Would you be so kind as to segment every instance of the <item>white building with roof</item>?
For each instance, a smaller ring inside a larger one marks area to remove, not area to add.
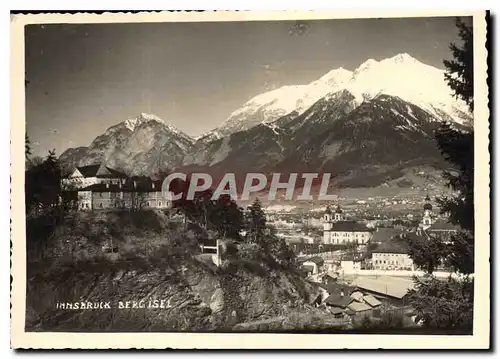
[[[328,206],[323,216],[323,244],[345,244],[349,243],[366,244],[371,238],[372,234],[372,230],[363,224],[355,221],[349,221],[345,219],[345,215],[339,205],[333,213]]]

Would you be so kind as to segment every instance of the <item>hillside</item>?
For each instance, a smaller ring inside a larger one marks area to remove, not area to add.
[[[206,234],[198,228],[191,228],[184,236],[176,224],[171,224],[166,213],[151,211],[138,212],[110,212],[80,213],[67,216],[43,247],[43,256],[34,256],[30,250],[28,269],[26,330],[31,331],[181,331],[282,330],[286,331],[339,328],[339,324],[327,314],[307,305],[317,294],[317,289],[304,280],[294,269],[286,269],[266,259],[256,260],[247,255],[227,259],[222,267],[217,267],[200,256],[198,241]],[[111,309],[57,309],[57,303],[88,302],[95,303],[110,302]],[[125,306],[127,301],[132,305],[141,301],[147,306],[150,301],[165,308],[119,308],[120,302]],[[29,223],[28,228],[35,229],[36,223]]]

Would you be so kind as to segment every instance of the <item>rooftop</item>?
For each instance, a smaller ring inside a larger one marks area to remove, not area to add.
[[[353,281],[359,289],[373,292],[399,299],[403,298],[407,294],[408,290],[414,288],[414,283],[412,278],[393,277],[387,276],[380,276],[376,278],[372,277],[364,276],[360,276]]]
[[[409,247],[408,242],[405,238],[393,237],[393,238],[383,242],[374,249],[373,249],[372,253],[389,253],[404,254],[409,252]],[[405,236],[412,235],[414,233],[409,233]]]
[[[78,171],[82,174],[82,176],[86,178],[88,177],[109,178],[125,178],[128,176],[124,173],[103,165],[99,164],[93,164],[95,165],[90,165],[77,167]]]
[[[336,222],[332,223],[332,228],[328,231],[347,232],[366,232],[373,231],[367,227],[363,224],[358,222],[352,221],[338,221],[340,222]]]
[[[328,292],[331,295],[340,295],[343,291],[344,295],[348,296],[353,292],[355,288],[351,286],[345,284],[339,283],[329,283],[331,284],[324,285],[324,287]]]
[[[355,301],[348,305],[348,307],[349,309],[355,312],[361,312],[365,311],[370,310],[373,308],[367,304],[362,302],[357,302]]]
[[[377,229],[373,234],[373,238],[372,236],[371,242],[377,242],[382,243],[388,241],[404,232],[400,229],[392,228],[377,228]]]
[[[438,221],[431,225],[431,227],[427,230],[432,231],[458,231],[462,228],[460,226],[453,224],[449,222],[442,221]]]
[[[79,190],[81,191],[104,192],[160,192],[162,189],[162,181],[155,181],[148,179],[144,179],[142,180],[127,180],[124,184],[120,183],[118,184],[100,183],[91,185]]]
[[[381,302],[378,300],[372,295],[367,295],[363,297],[363,300],[372,307],[375,307],[381,305]]]
[[[331,295],[325,299],[325,303],[331,306],[339,307],[341,308],[345,308],[354,300],[348,296],[332,295]]]

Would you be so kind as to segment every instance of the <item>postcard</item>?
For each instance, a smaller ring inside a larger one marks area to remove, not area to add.
[[[462,349],[490,348],[490,169],[486,31],[487,11],[355,12],[335,11],[217,12],[164,12],[11,15],[11,242],[12,246],[11,341],[12,348],[297,349]]]

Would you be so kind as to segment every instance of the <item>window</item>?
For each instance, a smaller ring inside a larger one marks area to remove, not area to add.
[[[158,204],[159,207],[163,206],[162,205],[161,201],[159,201]]]
[[[99,194],[102,199],[102,192],[99,193]]]
[[[103,208],[103,204],[101,202],[99,205],[100,208]]]

